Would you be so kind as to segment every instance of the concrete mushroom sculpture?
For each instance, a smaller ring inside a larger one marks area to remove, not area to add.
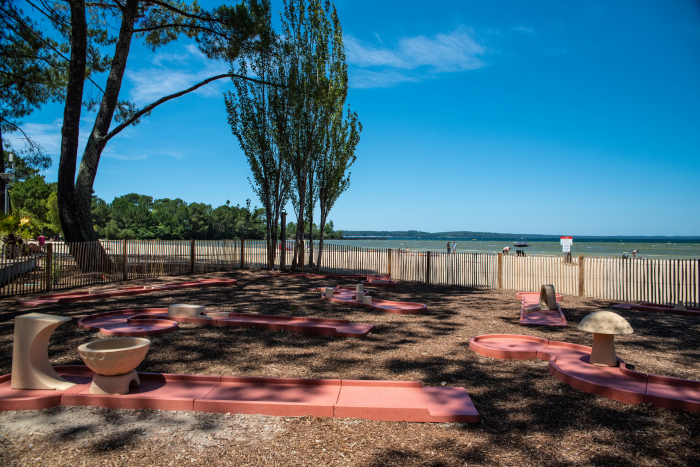
[[[593,333],[593,344],[589,363],[599,366],[604,366],[613,367],[618,366],[618,362],[615,351],[614,336],[622,334],[632,334],[633,330],[627,321],[616,313],[605,311],[599,311],[588,315],[578,324],[578,329],[587,332]]]

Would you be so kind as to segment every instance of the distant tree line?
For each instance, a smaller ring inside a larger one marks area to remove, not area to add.
[[[112,239],[153,239],[172,240],[195,239],[264,239],[266,234],[265,209],[250,206],[252,201],[248,200],[244,206],[232,206],[230,202],[215,208],[208,204],[194,202],[189,204],[181,199],[154,199],[150,196],[132,193],[115,198],[110,204],[93,194],[91,206],[92,224],[99,238]],[[19,180],[13,184],[10,193],[12,208],[31,219],[33,232],[51,237],[62,234],[57,202],[57,183],[47,183],[37,170],[27,166],[21,158],[16,158],[16,175]],[[324,228],[324,238],[342,238],[342,232],[334,232],[332,220]],[[290,222],[287,227],[288,238],[294,238],[297,224]],[[314,239],[320,238],[319,226],[313,225]]]

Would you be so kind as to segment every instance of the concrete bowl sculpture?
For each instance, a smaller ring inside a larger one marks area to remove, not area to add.
[[[126,337],[94,341],[80,346],[78,350],[81,357],[87,366],[97,374],[108,376],[120,375],[128,373],[136,368],[144,359],[149,349],[151,341],[148,339],[136,337]]]

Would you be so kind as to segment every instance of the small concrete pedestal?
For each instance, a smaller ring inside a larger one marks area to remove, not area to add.
[[[364,291],[357,291],[356,294],[356,300],[360,302],[364,302]]]
[[[363,301],[364,304],[368,305],[372,305],[372,297],[370,296],[364,296]]]
[[[197,305],[181,304],[175,304],[173,305],[169,305],[168,310],[168,316],[178,317],[185,318],[208,318],[206,311],[206,307]]]
[[[129,386],[140,386],[140,381],[136,370],[132,370],[128,373],[120,375],[108,376],[97,374],[94,377],[89,392],[91,394],[114,395],[121,395],[129,393]]]
[[[332,294],[334,293],[333,291],[334,289],[329,287],[325,289],[325,297],[328,298],[333,298],[334,295]]]

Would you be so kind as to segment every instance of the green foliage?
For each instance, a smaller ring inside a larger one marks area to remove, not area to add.
[[[49,101],[59,101],[63,99],[67,77],[67,63],[61,55],[61,50],[66,50],[67,44],[58,42],[40,29],[39,24],[33,21],[16,5],[14,0],[0,0],[0,134],[21,131],[22,119]],[[23,134],[25,145],[24,151],[31,157],[40,158],[46,157],[41,146]],[[3,150],[11,150],[9,143],[0,136]]]
[[[56,184],[47,184],[42,176],[37,175],[18,183],[14,183],[10,192],[11,203],[14,209],[25,210],[32,213],[40,219],[45,220],[48,210],[46,202],[51,194],[56,191]]]

